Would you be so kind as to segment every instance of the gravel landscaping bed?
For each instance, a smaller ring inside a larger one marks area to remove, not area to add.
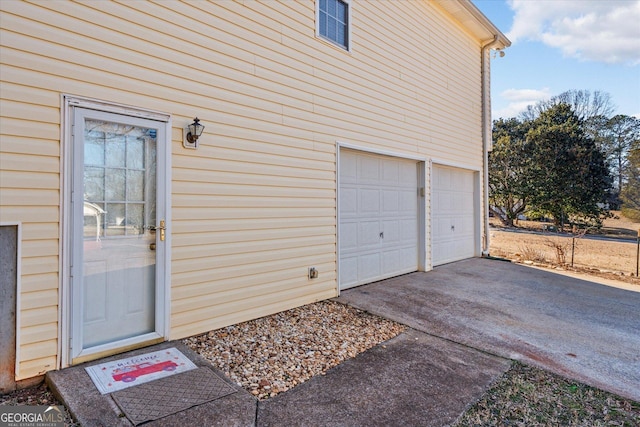
[[[406,330],[406,326],[333,301],[324,301],[289,310],[270,316],[223,328],[204,334],[186,339],[183,342],[208,360],[217,368],[261,400],[274,396],[306,381],[316,375],[323,375],[326,371],[344,361],[380,343],[390,339]]]

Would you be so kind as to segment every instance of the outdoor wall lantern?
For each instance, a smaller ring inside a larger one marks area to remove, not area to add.
[[[196,149],[198,148],[198,139],[203,134],[204,126],[200,124],[200,120],[196,117],[193,122],[187,126],[184,130],[184,136],[183,145],[185,148]]]

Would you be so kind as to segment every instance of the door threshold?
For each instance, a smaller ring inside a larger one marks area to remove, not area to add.
[[[91,361],[118,354],[145,347],[151,346],[165,341],[164,337],[160,337],[140,342],[132,343],[123,346],[89,353],[90,354],[80,355],[72,359],[71,365],[75,365],[86,362]]]

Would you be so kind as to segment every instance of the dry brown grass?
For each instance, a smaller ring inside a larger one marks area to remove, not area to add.
[[[605,220],[600,237],[614,237],[619,240],[608,239],[594,240],[593,230],[585,237],[578,235],[575,239],[569,234],[560,234],[553,232],[542,232],[543,227],[548,224],[530,221],[520,221],[517,227],[510,229],[502,228],[497,220],[492,219],[491,241],[490,250],[491,255],[508,258],[518,262],[531,262],[556,266],[572,267],[578,270],[589,271],[627,282],[640,284],[640,279],[635,277],[638,262],[636,238],[640,224],[625,218],[618,212],[614,212],[615,217]]]
[[[559,264],[558,247],[565,251],[565,263],[570,265],[572,252],[572,238],[557,236],[553,234],[534,234],[496,230],[491,230],[490,254],[520,261],[530,260],[536,262],[545,262]],[[610,241],[593,240],[586,238],[576,238],[575,243],[575,249],[573,253],[574,267],[592,268],[617,273],[622,273],[626,275],[635,274],[637,258],[637,247],[635,242],[625,243]]]
[[[613,217],[604,220],[602,232],[605,235],[615,237],[623,237],[636,238],[640,229],[640,223],[636,221],[624,217],[620,211],[612,211]]]
[[[457,427],[478,426],[516,426],[520,427],[547,426],[615,426],[636,427],[640,421],[640,403],[614,395],[533,367],[514,362],[514,364],[492,388],[453,425]]]

